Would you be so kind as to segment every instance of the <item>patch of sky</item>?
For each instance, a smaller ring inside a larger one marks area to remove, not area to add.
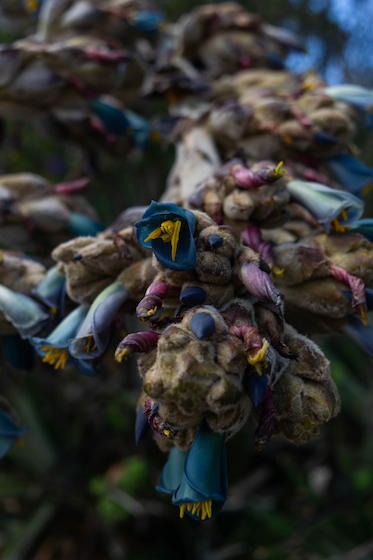
[[[312,35],[305,40],[306,53],[298,53],[296,52],[290,53],[286,60],[286,65],[289,70],[297,74],[305,72],[311,69],[317,70],[322,61],[325,50],[325,41],[320,37]]]

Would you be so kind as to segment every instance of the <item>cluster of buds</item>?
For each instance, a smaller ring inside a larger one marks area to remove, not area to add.
[[[74,364],[84,375],[96,375],[115,326],[120,331],[126,313],[134,311],[146,330],[126,335],[116,348],[115,359],[120,363],[136,352],[142,384],[136,421],[136,443],[152,429],[159,447],[170,452],[158,489],[172,497],[173,504],[195,519],[207,520],[219,512],[227,497],[225,443],[252,417],[257,424],[253,445],[260,451],[274,435],[281,434],[295,445],[309,440],[339,411],[340,403],[327,358],[307,334],[342,330],[373,355],[372,337],[367,314],[373,303],[373,221],[361,219],[365,207],[360,195],[373,179],[373,171],[351,155],[357,111],[366,111],[373,105],[373,92],[357,86],[329,87],[315,76],[293,76],[284,69],[284,58],[289,49],[302,50],[301,41],[289,31],[272,27],[234,3],[200,6],[164,31],[160,29],[161,13],[149,2],[105,1],[89,2],[44,0],[35,36],[0,49],[4,70],[1,77],[0,114],[20,120],[41,116],[54,119],[69,136],[89,149],[96,143],[122,155],[131,145],[145,147],[154,132],[153,125],[124,107],[140,95],[163,94],[170,103],[171,115],[158,120],[157,129],[176,144],[176,159],[160,202],[127,210],[104,232],[95,221],[95,214],[79,196],[69,196],[85,186],[85,180],[53,186],[31,174],[0,177],[0,233],[7,248],[34,251],[35,242],[47,232],[56,266],[48,270],[18,254],[0,254],[0,332],[8,360],[19,369],[29,369],[33,352],[56,369]],[[0,436],[8,433],[6,452],[21,432],[9,411],[4,413],[0,402]],[[146,63],[152,71],[143,85]],[[68,241],[66,231],[77,236]]]
[[[23,251],[49,259],[51,250],[58,244],[76,235],[83,235],[94,234],[104,228],[100,223],[95,210],[80,193],[88,184],[88,180],[84,178],[68,182],[53,185],[43,177],[30,173],[20,173],[0,176],[0,246],[10,250]]]

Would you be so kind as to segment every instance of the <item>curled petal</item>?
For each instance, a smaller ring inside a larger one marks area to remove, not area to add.
[[[136,308],[136,314],[139,319],[144,322],[147,321],[157,313],[157,311],[161,309],[162,305],[162,299],[156,295],[146,295],[139,303]]]
[[[266,181],[257,174],[249,169],[241,168],[236,169],[232,168],[232,174],[238,186],[245,188],[257,188],[261,186],[266,184]]]
[[[49,315],[46,313],[41,305],[29,297],[12,291],[4,286],[0,284],[0,310],[8,321],[17,329],[22,339],[24,339],[34,335],[42,328],[45,322],[49,319]]]
[[[240,279],[250,293],[256,297],[260,301],[273,303],[277,305],[280,305],[284,297],[278,289],[277,289],[269,275],[265,272],[261,270],[253,263],[249,263],[245,262],[241,267],[239,274]]]
[[[121,362],[125,359],[131,354],[135,352],[145,353],[149,351],[157,346],[158,340],[160,335],[155,332],[151,331],[132,333],[126,336],[119,344],[117,348],[115,353],[115,357],[116,361]]]
[[[170,452],[167,462],[162,471],[160,486],[156,486],[156,490],[165,494],[172,496],[179,486],[181,482],[183,474],[185,460],[187,455],[187,451],[182,451],[175,447]]]
[[[340,267],[332,265],[329,270],[330,274],[338,281],[350,287],[352,294],[352,305],[358,309],[361,319],[364,325],[367,326],[367,305],[365,285],[363,280],[353,275],[348,274],[346,270]]]
[[[270,244],[262,239],[260,231],[256,226],[249,226],[243,230],[241,234],[242,239],[245,244],[259,254],[269,265],[273,265],[274,260],[273,257],[272,248]]]
[[[63,303],[65,292],[66,278],[57,272],[57,265],[48,270],[44,278],[33,291],[33,294],[46,305],[53,309],[59,309]]]

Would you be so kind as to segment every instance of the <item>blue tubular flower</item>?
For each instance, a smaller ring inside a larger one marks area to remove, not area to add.
[[[353,232],[354,233],[359,233],[365,237],[371,242],[373,242],[373,220],[372,218],[369,218],[360,220],[354,222],[349,225],[349,231]]]
[[[373,358],[373,328],[371,325],[365,326],[363,324],[359,318],[353,315],[349,315],[347,324],[341,329],[348,338],[349,338],[358,346],[371,357]]]
[[[372,108],[373,104],[373,90],[354,84],[340,84],[342,85],[332,86],[323,89],[323,93],[333,98],[350,104],[360,111],[366,111]]]
[[[36,334],[42,328],[49,317],[42,306],[31,298],[22,294],[14,292],[0,284],[0,310],[8,321],[17,329],[22,339],[25,339]]]
[[[75,236],[94,236],[105,229],[104,225],[83,214],[77,213],[70,213],[70,221],[66,228]]]
[[[53,310],[63,308],[66,290],[65,292],[66,278],[57,272],[57,265],[48,270],[44,278],[37,287],[33,290],[33,294],[42,302]]]
[[[150,139],[155,139],[155,131],[149,121],[129,110],[120,109],[97,99],[88,100],[89,105],[92,110],[100,119],[109,133],[119,137],[125,136],[142,149],[145,149],[148,144]]]
[[[20,428],[17,425],[15,421],[10,414],[0,409],[0,458],[4,457],[8,452],[12,446],[18,442],[23,434],[27,432],[29,428],[28,427]]]
[[[142,219],[135,223],[137,230],[137,236],[140,243],[146,247],[152,248],[155,255],[159,262],[166,267],[174,270],[183,271],[195,268],[196,264],[196,249],[193,237],[195,225],[195,217],[192,212],[179,208],[176,204],[170,203],[158,203],[153,200],[145,212]]]
[[[164,17],[161,13],[153,11],[145,10],[140,10],[127,19],[127,23],[132,27],[136,29],[141,32],[154,33],[158,31],[159,27],[164,21]]]
[[[78,332],[72,340],[70,340],[69,352],[75,358],[86,360],[98,357],[104,352],[109,341],[111,324],[118,310],[128,297],[128,291],[122,281],[116,281],[109,286],[98,295],[92,304],[87,315]]]
[[[352,156],[344,153],[342,154],[338,154],[325,161],[325,164],[327,168],[334,176],[339,183],[350,192],[356,195],[359,195],[362,189],[369,186],[373,180],[373,168],[366,165]]]
[[[162,471],[160,486],[156,486],[156,490],[165,494],[172,496],[180,485],[183,475],[185,460],[187,456],[188,452],[182,451],[175,447],[170,452],[167,462]]]
[[[364,211],[364,204],[362,200],[347,192],[334,189],[319,183],[295,180],[290,182],[285,186],[294,200],[305,207],[323,227],[326,233],[330,234],[331,223],[337,231],[344,231],[343,225],[346,225],[359,219]],[[339,217],[343,220],[342,226],[339,223]]]
[[[183,517],[185,512],[194,519],[201,520],[215,516],[222,508],[226,500],[228,483],[225,447],[225,435],[214,432],[204,423],[200,428],[186,457],[181,482],[173,495],[173,505],[180,506],[180,517]]]
[[[89,311],[89,307],[81,305],[68,315],[52,332],[47,338],[34,337],[30,339],[31,344],[35,347],[39,355],[43,357],[43,362],[53,365],[55,370],[59,368],[64,369],[66,365],[75,365],[84,375],[95,376],[98,372],[95,368],[85,361],[73,358],[69,353],[68,348],[71,340],[76,334]]]

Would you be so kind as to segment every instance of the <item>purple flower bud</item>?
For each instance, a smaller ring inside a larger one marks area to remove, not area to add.
[[[253,263],[245,262],[241,267],[239,274],[240,279],[250,293],[256,297],[260,302],[268,302],[280,305],[284,297],[278,289],[277,289],[269,275],[265,272],[261,270]]]
[[[146,353],[157,346],[159,336],[156,332],[150,331],[145,332],[131,333],[124,338],[119,344],[117,348],[115,353],[115,357],[116,361],[121,362],[134,352]]]
[[[232,174],[238,186],[244,188],[257,188],[267,183],[261,178],[258,174],[254,172],[249,169],[243,168],[232,168]]]
[[[167,295],[168,289],[166,282],[160,281],[154,281],[148,288],[146,292],[146,295],[155,295],[159,297],[159,298],[163,300]]]
[[[271,245],[263,240],[261,236],[260,230],[255,226],[249,226],[243,230],[241,234],[242,239],[245,244],[256,252],[270,265],[272,265],[274,261]]]

